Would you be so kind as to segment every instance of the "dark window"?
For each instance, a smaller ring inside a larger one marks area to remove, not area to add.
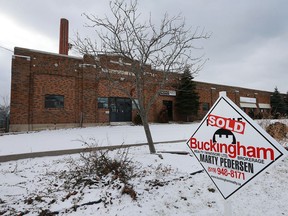
[[[108,109],[108,98],[106,97],[99,97],[98,100],[98,109],[104,108],[102,109]]]
[[[202,110],[204,111],[208,111],[209,109],[209,103],[204,103],[206,102],[202,103]]]
[[[46,95],[45,98],[45,108],[64,108],[64,96],[60,95]]]

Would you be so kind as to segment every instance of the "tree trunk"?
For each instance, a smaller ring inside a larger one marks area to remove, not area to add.
[[[143,117],[142,120],[142,122],[146,136],[149,148],[151,154],[155,154],[156,152],[152,137],[150,129],[148,122],[147,117]]]

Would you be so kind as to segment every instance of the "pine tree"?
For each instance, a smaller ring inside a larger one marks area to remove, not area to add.
[[[189,120],[189,116],[193,115],[197,115],[199,107],[199,97],[197,92],[196,91],[196,85],[193,81],[193,77],[189,68],[186,68],[182,74],[180,83],[177,89],[176,100],[175,105],[177,113],[181,116],[182,116],[183,120],[187,121]]]
[[[279,92],[277,87],[275,87],[275,89],[271,97],[271,101],[270,102],[272,109],[272,116],[273,114],[274,118],[278,118],[281,114],[282,115],[286,114],[287,107],[283,99],[283,98]]]
[[[286,96],[284,96],[284,101],[286,108],[286,116],[288,116],[288,93],[287,91]]]

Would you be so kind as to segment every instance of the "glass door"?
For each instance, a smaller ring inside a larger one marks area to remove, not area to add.
[[[114,98],[109,98],[110,110],[110,122],[128,122],[132,120],[132,101],[128,98],[122,98],[112,97]]]

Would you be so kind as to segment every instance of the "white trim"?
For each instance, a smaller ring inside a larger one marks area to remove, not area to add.
[[[122,65],[131,66],[132,64],[131,63],[123,62],[123,59],[121,58],[120,57],[118,61],[116,61],[110,60],[110,63]]]
[[[16,52],[18,50],[22,50],[39,53],[42,54],[47,54],[52,55],[59,56],[63,57],[76,59],[83,60],[83,57],[72,56],[68,55],[55,53],[51,52],[42,51],[31,49],[19,47],[15,47]]]
[[[26,58],[27,61],[30,61],[31,59],[31,57],[30,56],[18,55],[12,55],[12,58],[15,59],[15,57],[24,58]]]
[[[247,108],[257,108],[256,104],[252,103],[240,103],[240,107]]]
[[[79,64],[79,67],[84,67],[82,68],[87,67],[92,67],[97,68],[97,65],[95,64]]]
[[[256,98],[246,97],[240,97],[240,102],[249,103],[255,103],[256,105]]]
[[[270,104],[260,103],[258,105],[260,109],[271,109],[271,105]]]

